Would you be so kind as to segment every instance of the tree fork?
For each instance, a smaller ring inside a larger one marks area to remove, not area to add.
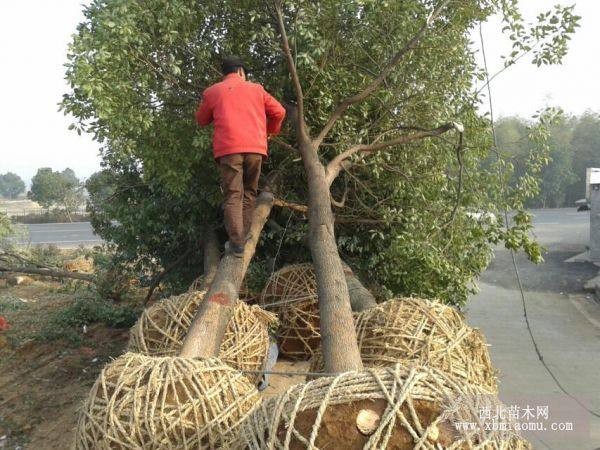
[[[213,281],[203,301],[200,305],[184,341],[180,356],[190,358],[206,358],[218,356],[220,347],[228,324],[232,316],[234,303],[238,296],[240,287],[250,261],[254,254],[259,237],[273,206],[273,195],[268,192],[262,192],[257,199],[251,227],[251,239],[247,241],[243,258],[238,258],[230,254],[226,253],[221,259]]]

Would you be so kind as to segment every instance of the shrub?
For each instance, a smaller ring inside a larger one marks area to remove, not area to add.
[[[73,345],[80,345],[84,338],[83,327],[96,323],[102,323],[112,328],[128,328],[134,324],[140,314],[140,307],[132,304],[117,304],[113,302],[97,298],[78,298],[73,303],[62,309],[56,311],[49,317],[48,321],[37,334],[35,338],[39,340],[54,340],[63,339]]]

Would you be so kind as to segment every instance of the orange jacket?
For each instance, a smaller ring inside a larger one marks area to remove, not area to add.
[[[285,114],[285,108],[276,100],[259,84],[245,81],[236,73],[226,75],[222,81],[211,86],[204,91],[203,97],[196,114],[197,123],[202,127],[214,122],[213,146],[214,157],[218,158],[226,155],[240,153],[257,153],[267,156],[267,136],[279,134]]]

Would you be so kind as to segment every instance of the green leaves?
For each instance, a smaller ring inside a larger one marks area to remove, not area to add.
[[[38,203],[43,207],[48,209],[53,206],[63,209],[68,215],[77,209],[83,202],[83,191],[82,186],[72,169],[68,168],[61,172],[54,171],[50,168],[40,168],[32,179],[31,189],[28,193],[28,198]]]
[[[23,180],[16,174],[11,172],[7,172],[4,174],[0,175],[0,196],[12,199],[17,197],[20,194],[25,191],[25,184]]]
[[[517,2],[502,0],[500,4],[505,25],[502,29],[510,38],[513,50],[505,60],[505,67],[512,65],[520,58],[530,53],[532,57],[532,63],[538,66],[545,65],[560,64],[568,52],[568,43],[579,24],[581,17],[574,14],[575,5],[567,6],[556,5],[553,9],[539,14],[534,23],[526,23],[519,12]]]
[[[494,161],[489,119],[479,115],[475,82],[485,77],[477,65],[470,38],[472,29],[491,15],[502,11],[513,48],[507,64],[528,51],[537,63],[552,64],[563,61],[570,35],[579,23],[572,7],[558,7],[540,16],[535,24],[524,23],[515,0],[470,0],[451,3],[431,28],[369,98],[351,108],[336,124],[318,152],[324,164],[352,145],[372,143],[377,137],[392,138],[416,128],[432,128],[449,121],[464,124],[464,146],[458,160],[454,130],[442,139],[423,140],[370,155],[357,155],[352,169],[342,174],[332,187],[332,197],[346,199],[344,207],[336,208],[338,245],[346,260],[369,275],[375,287],[385,293],[437,296],[451,303],[465,302],[473,281],[490,260],[490,244],[503,240],[528,252],[532,259],[538,259],[538,247],[527,237],[529,224],[523,223],[504,233],[499,225],[472,219],[474,213],[520,208],[539,188],[537,179],[550,156],[548,151],[527,153],[527,164],[517,185],[505,189],[515,167],[512,160]],[[118,246],[120,258],[152,272],[174,260],[186,247],[198,245],[204,223],[220,220],[218,180],[211,151],[211,130],[198,130],[193,115],[203,90],[221,78],[218,68],[222,54],[240,54],[252,69],[252,80],[262,83],[276,98],[293,102],[294,94],[273,18],[263,0],[224,1],[162,0],[94,0],[88,8],[69,49],[66,77],[71,86],[62,103],[62,109],[77,118],[75,129],[90,132],[103,144],[102,157],[107,171],[89,186],[94,227]],[[305,97],[306,122],[313,134],[318,133],[338,103],[362,90],[385,66],[388,60],[414,36],[437,3],[430,1],[328,0],[308,2],[284,1],[284,19]],[[256,274],[272,270],[274,254],[277,266],[308,257],[300,242],[307,227],[304,216],[277,209],[271,217],[284,231],[269,231],[261,244]],[[296,155],[272,142],[271,155],[263,171],[279,173],[272,185],[278,196],[294,202],[307,203],[305,171]],[[198,271],[199,259],[195,254],[173,278],[174,283]],[[542,129],[532,129],[530,137],[545,146]],[[291,129],[284,127],[282,139],[294,146]]]

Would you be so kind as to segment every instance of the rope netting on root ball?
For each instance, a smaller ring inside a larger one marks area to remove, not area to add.
[[[439,371],[419,366],[408,367],[397,364],[383,369],[370,369],[364,372],[347,372],[335,377],[322,378],[292,387],[282,394],[261,404],[243,423],[239,445],[247,449],[317,450],[322,449],[398,449],[456,449],[523,450],[532,448],[514,432],[494,431],[493,423],[488,430],[479,415],[479,406],[501,405],[496,397],[476,387],[452,378]],[[458,432],[454,424],[460,421],[475,423],[474,431]]]
[[[75,446],[76,450],[127,449],[197,449],[228,448],[228,442],[238,435],[240,424],[260,401],[257,390],[244,375],[215,358],[203,360],[174,357],[150,357],[128,352],[106,366],[92,388],[79,416]]]
[[[173,356],[179,352],[199,304],[203,301],[206,292],[192,292],[168,298],[145,310],[130,332],[129,351],[152,356]],[[239,370],[246,371],[257,371],[264,370],[269,350],[269,328],[277,325],[276,315],[257,306],[249,306],[241,301],[236,301],[233,314],[228,324],[223,342],[220,348],[219,358],[224,362]],[[248,378],[254,382],[261,378],[261,374],[248,374]]]
[[[281,355],[297,360],[308,360],[319,346],[320,342],[319,313],[316,280],[313,265],[308,263],[287,266],[274,273],[270,278],[259,298],[259,304],[272,311],[278,315],[280,323],[278,336]]]
[[[384,367],[400,362],[407,364],[417,363],[440,370],[456,378],[481,387],[491,393],[497,393],[497,380],[496,371],[492,365],[486,341],[480,331],[467,326],[459,313],[453,308],[436,301],[413,298],[403,298],[388,301],[354,316],[359,348],[364,365],[371,368]],[[323,371],[323,359],[321,353],[317,352],[311,362],[311,372]]]

